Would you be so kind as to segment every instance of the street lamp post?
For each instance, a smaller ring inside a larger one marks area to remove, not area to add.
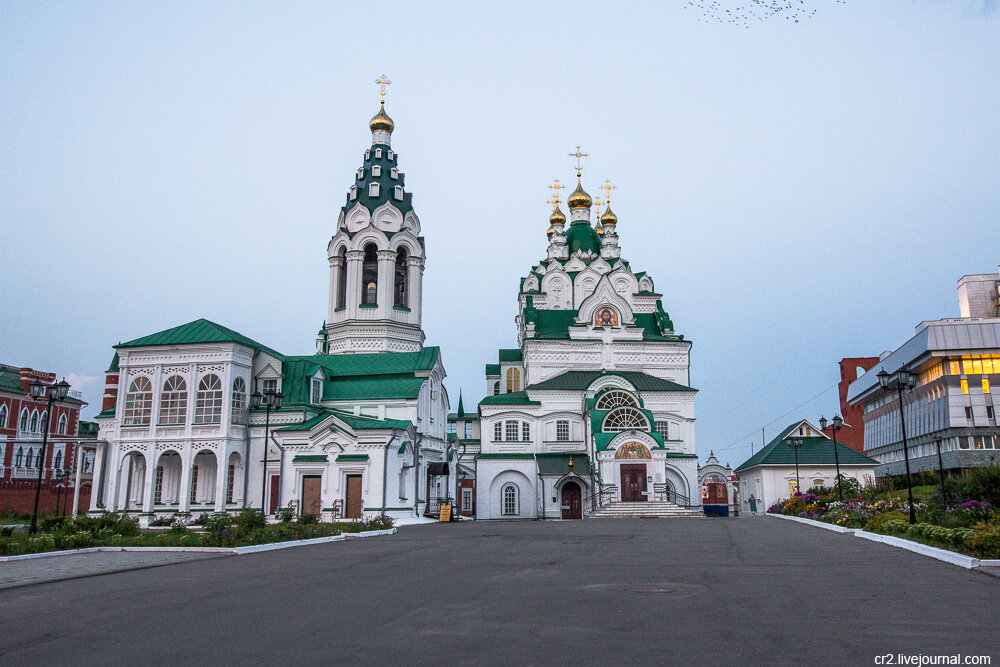
[[[909,523],[916,524],[915,510],[912,493],[912,482],[909,463],[908,448],[902,399],[904,391],[912,390],[916,386],[917,380],[917,374],[905,368],[901,368],[893,374],[888,373],[884,369],[877,374],[880,386],[885,390],[896,389],[899,407],[901,432],[908,491],[909,513]]]
[[[41,460],[36,459],[39,469],[36,487],[34,506],[29,532],[33,533],[37,532],[37,520],[40,491],[43,479],[48,430],[51,422],[53,404],[57,401],[61,401],[67,396],[70,385],[64,379],[60,382],[47,386],[36,379],[30,386],[30,396],[36,401],[48,392],[46,417],[42,426],[43,434],[41,454]]]
[[[836,432],[843,427],[843,420],[839,415],[835,415],[832,421],[832,425],[831,429],[833,437],[836,471],[836,482],[839,495],[839,499],[841,503],[843,502],[842,481],[839,466],[838,444],[836,438]],[[823,415],[820,419],[821,430],[825,430],[828,422]]]
[[[796,492],[801,493],[799,474],[798,449],[804,445],[804,438],[787,438],[786,441],[793,450],[795,454],[796,485]]]
[[[266,516],[266,504],[265,506],[268,456],[269,424],[271,410],[280,410],[284,398],[283,394],[269,389],[262,394],[260,391],[255,390],[251,396],[251,404],[254,409],[264,408],[266,413],[265,422],[265,436],[263,446],[263,462],[261,502],[261,508],[262,514]]]

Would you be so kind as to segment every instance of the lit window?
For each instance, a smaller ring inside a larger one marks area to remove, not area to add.
[[[949,362],[950,372],[951,375],[961,375],[960,368],[960,362],[957,360],[953,360]]]
[[[610,410],[617,407],[624,406],[638,407],[638,403],[632,395],[627,392],[620,390],[611,390],[601,395],[594,407],[599,410]]]
[[[247,394],[247,389],[245,381],[241,378],[237,377],[233,383],[232,403],[231,406],[232,410],[231,419],[232,423],[237,424],[246,424]]]
[[[217,375],[211,374],[202,378],[199,383],[196,398],[195,416],[194,424],[214,424],[220,422],[223,402],[223,390],[221,381]]]
[[[989,379],[984,377],[982,380],[982,389],[984,394],[991,394],[990,388],[990,384]]]
[[[992,374],[998,371],[995,371],[995,364],[993,358],[983,358],[982,362],[983,372],[985,374]]]
[[[969,392],[968,385],[968,381],[965,379],[963,379],[959,382],[961,382],[961,393],[966,394],[970,393]]]
[[[318,405],[322,400],[322,380],[319,378],[312,378],[311,383],[311,391],[310,402],[315,405]]]
[[[518,440],[518,421],[505,421],[505,441],[513,442]]]
[[[514,516],[518,515],[518,488],[516,484],[508,483],[502,488],[502,515],[507,516]]]
[[[369,197],[374,198],[379,196],[379,183],[374,182],[369,184]]]
[[[123,419],[123,426],[141,426],[150,424],[152,403],[152,386],[150,380],[143,376],[138,376],[131,384],[126,395],[125,408]]]
[[[556,426],[556,441],[569,441],[569,421],[557,421]]]
[[[634,429],[639,430],[648,430],[649,426],[647,419],[643,413],[636,409],[631,407],[623,407],[610,412],[605,418],[602,428],[602,432],[617,432]]]
[[[972,359],[963,359],[962,364],[963,374],[967,375],[972,373]]]
[[[507,388],[507,392],[516,392],[520,390],[520,372],[518,368],[508,368],[506,376]]]
[[[654,430],[662,436],[664,440],[669,440],[669,426],[668,422],[664,421],[655,421],[654,424]]]
[[[494,425],[494,441],[501,441],[502,437],[502,431],[503,427],[502,422],[498,421]]]
[[[187,397],[186,382],[180,375],[169,376],[164,385],[160,396],[159,417],[159,425],[175,425],[184,424],[186,419]]]

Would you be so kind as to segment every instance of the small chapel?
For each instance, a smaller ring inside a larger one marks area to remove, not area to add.
[[[286,508],[324,520],[365,517],[383,513],[398,519],[433,512],[454,486],[445,429],[450,401],[443,383],[446,374],[439,348],[424,346],[421,301],[425,240],[391,142],[394,123],[385,110],[385,87],[390,81],[381,77],[381,107],[370,122],[371,142],[351,183],[326,250],[329,267],[329,304],[312,355],[286,355],[218,323],[201,319],[116,345],[98,421],[103,446],[98,450],[91,511],[127,511],[146,525],[157,517],[261,509],[270,515]]]
[[[583,188],[581,158],[588,156],[576,148],[576,186],[566,201],[570,218],[561,211],[560,183],[555,181],[545,257],[521,278],[518,296],[517,348],[499,350],[497,362],[485,365],[485,396],[473,418],[458,414],[455,420],[468,438],[455,438],[475,462],[475,516],[480,519],[579,519],[592,516],[670,516],[695,514],[701,504],[695,443],[695,390],[690,384],[690,341],[677,332],[649,273],[634,270],[620,252],[617,216],[609,206],[614,185],[604,182],[605,201],[592,197]]]

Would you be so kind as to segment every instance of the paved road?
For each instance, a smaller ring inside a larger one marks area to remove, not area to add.
[[[0,589],[45,582],[57,581],[112,572],[155,567],[162,565],[216,557],[225,557],[227,554],[207,554],[195,552],[143,552],[135,551],[119,552],[92,552],[69,555],[54,555],[37,558],[9,561],[0,563]]]
[[[195,562],[0,591],[0,663],[5,664],[290,664],[765,664],[780,663],[872,665],[879,654],[991,654],[993,664],[1000,664],[1000,580],[894,548],[794,523],[763,517],[754,519],[600,520],[577,522],[471,523],[406,527],[391,536]]]

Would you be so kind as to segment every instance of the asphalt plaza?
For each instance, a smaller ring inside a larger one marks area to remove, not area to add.
[[[402,527],[396,535],[234,557],[215,558],[0,591],[0,661],[4,664],[217,664],[578,664],[873,664],[880,654],[987,655],[1000,660],[1000,579],[884,545],[770,517],[734,519],[606,520],[551,522],[470,522]]]

